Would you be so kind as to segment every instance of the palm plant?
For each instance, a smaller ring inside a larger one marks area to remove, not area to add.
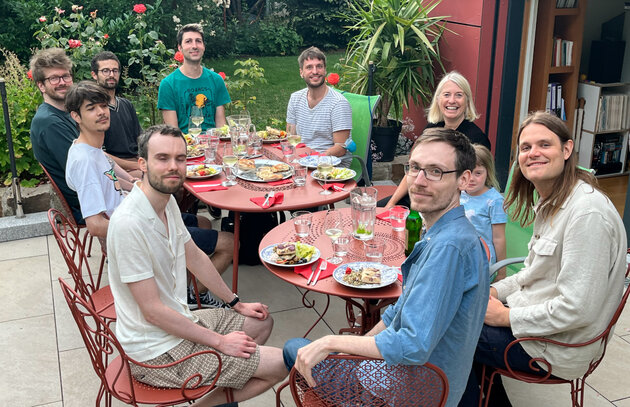
[[[444,70],[439,55],[438,42],[444,30],[443,17],[428,16],[441,1],[405,0],[350,0],[349,11],[341,16],[351,24],[346,28],[357,33],[349,44],[342,66],[344,82],[353,84],[352,91],[361,94],[367,94],[369,63],[373,62],[376,68],[372,79],[377,93],[381,95],[382,99],[376,115],[377,126],[387,127],[389,114],[393,107],[395,118],[400,118],[403,106],[408,107],[409,98],[416,104],[420,101],[426,105],[431,99],[435,82],[434,65]]]

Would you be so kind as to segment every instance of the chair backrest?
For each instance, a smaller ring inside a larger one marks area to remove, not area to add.
[[[73,213],[65,197],[60,189],[50,174],[43,165],[39,163],[42,169],[46,175],[49,180],[52,187],[62,206],[66,216],[72,225],[77,226],[77,222],[74,218]],[[80,225],[81,228],[85,225]]]
[[[81,241],[78,227],[59,211],[51,208],[48,212],[48,217],[53,233],[69,271],[75,283],[75,290],[79,292],[84,299],[91,302],[91,297],[100,287],[102,274],[100,272],[95,276],[92,272],[87,257],[84,242]]]
[[[384,360],[350,355],[331,355],[313,368],[313,377],[318,384],[312,389],[296,369],[292,369],[289,380],[294,400],[298,406],[328,406],[351,405],[380,406],[444,406],[448,395],[448,380],[441,369],[429,363],[422,365],[387,365]]]
[[[131,394],[113,395],[122,400],[135,400],[134,390],[132,384],[132,379],[127,358],[124,350],[111,330],[90,304],[61,278],[59,278],[62,292],[79,330],[91,360],[93,367],[101,382],[104,389],[109,393],[113,393],[118,386],[115,382],[122,381],[127,383],[125,387]],[[114,372],[108,370],[108,364],[116,355],[120,356],[118,369]]]
[[[528,244],[533,233],[533,224],[523,227],[518,222],[511,220],[514,212],[514,205],[507,209],[507,221],[505,229],[506,251],[506,258],[517,258],[526,257],[528,254]],[[508,178],[504,195],[506,198],[509,191],[509,188],[516,165],[516,163],[514,163],[511,168]],[[507,268],[507,276],[511,275],[519,271],[521,267],[514,265],[509,265]]]
[[[363,177],[363,172],[367,171],[364,164],[367,162],[368,158],[372,128],[372,120],[375,109],[380,100],[380,95],[369,96],[361,95],[343,91],[339,91],[348,101],[352,109],[352,137],[357,147],[353,155],[361,160],[353,160],[350,168],[354,170],[357,174],[355,180],[357,181]],[[365,174],[364,178],[369,179],[369,175]]]

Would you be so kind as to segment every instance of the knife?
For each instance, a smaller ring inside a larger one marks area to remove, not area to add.
[[[309,285],[310,282],[313,278],[316,270],[317,262],[314,262],[312,266],[312,271],[308,279],[306,284]]]
[[[322,262],[316,276],[311,285],[313,285],[314,286],[317,282],[322,271],[323,270],[327,268],[327,262],[326,260],[322,260]]]
[[[217,184],[195,184],[194,183],[193,188],[210,187],[214,187],[222,185],[219,183]]]

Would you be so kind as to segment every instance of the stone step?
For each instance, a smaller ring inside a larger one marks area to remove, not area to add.
[[[6,216],[0,218],[0,242],[10,241],[53,234],[48,220],[47,211],[34,213],[27,214],[22,218],[18,218],[14,216]]]

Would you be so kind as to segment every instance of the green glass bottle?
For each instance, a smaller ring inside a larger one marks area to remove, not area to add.
[[[419,240],[422,227],[422,219],[417,211],[411,210],[406,220],[405,237],[405,255],[409,256],[413,250],[415,245]]]

